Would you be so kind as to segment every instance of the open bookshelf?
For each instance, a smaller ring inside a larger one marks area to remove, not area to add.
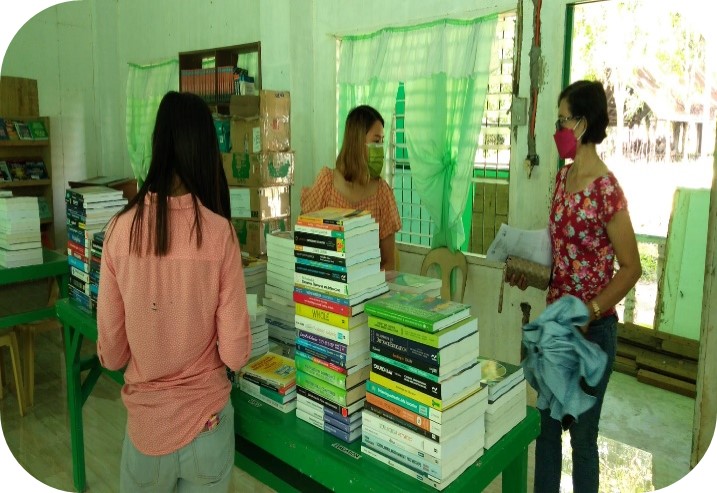
[[[40,207],[41,213],[41,229],[43,246],[53,250],[55,246],[54,215],[52,209],[53,200],[52,183],[50,120],[45,116],[24,116],[0,115],[3,123],[9,121],[26,122],[41,121],[46,129],[47,139],[19,140],[21,139],[0,140],[0,190],[11,190],[14,196],[35,196],[41,199]],[[8,163],[25,163],[23,176],[13,173],[12,166]],[[38,164],[27,165],[27,163],[38,163],[40,160],[44,164],[45,175],[37,175]],[[4,171],[3,162],[9,173],[11,180],[7,181],[7,175]]]
[[[261,51],[259,42],[203,50],[179,53],[180,91],[194,92],[203,97],[216,113],[228,115],[229,111],[230,96],[235,93],[234,88],[234,69],[238,67],[246,69],[254,79],[254,86],[256,91],[261,90]]]

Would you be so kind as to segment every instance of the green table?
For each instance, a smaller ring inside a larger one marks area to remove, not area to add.
[[[232,401],[235,409],[236,449],[235,464],[277,491],[396,492],[433,492],[437,490],[370,457],[364,456],[360,450],[360,440],[348,444],[295,417],[294,413],[283,413],[238,390],[233,390]],[[501,472],[503,492],[527,492],[528,445],[539,435],[540,423],[539,411],[528,406],[526,418],[515,427],[443,491],[448,492],[476,492],[484,490]]]
[[[10,268],[0,267],[0,286],[10,285],[23,282],[50,278],[55,277],[58,283],[61,297],[66,297],[69,274],[69,269],[67,257],[51,250],[43,249],[43,263]],[[51,305],[40,308],[10,315],[0,316],[0,329],[44,319],[55,317],[55,309]]]
[[[436,491],[432,488],[371,458],[365,457],[360,453],[360,441],[347,444],[296,418],[294,413],[282,413],[234,388],[231,396],[235,411],[236,451],[235,464],[256,478],[278,491],[323,491],[368,492],[403,491],[407,492]],[[56,305],[57,315],[64,327],[67,374],[67,386],[73,466],[73,477],[76,490],[82,492],[86,487],[82,414],[82,406],[103,371],[119,383],[123,383],[122,373],[103,370],[96,355],[84,359],[80,359],[80,351],[84,337],[97,341],[97,327],[95,317],[70,303],[68,299],[60,299]],[[449,492],[475,492],[484,489],[498,474],[503,473],[503,492],[527,492],[527,454],[529,445],[539,434],[540,419],[537,409],[528,407],[526,418],[486,453],[444,491]],[[81,381],[81,371],[90,370],[85,379]]]

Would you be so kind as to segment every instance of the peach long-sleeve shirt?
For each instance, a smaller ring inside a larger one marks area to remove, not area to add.
[[[191,194],[169,198],[170,249],[166,256],[158,257],[152,254],[138,255],[129,253],[129,236],[134,210],[118,217],[107,233],[102,253],[97,315],[98,331],[97,351],[101,363],[106,369],[117,370],[126,367],[122,398],[128,413],[128,434],[136,448],[147,455],[162,455],[173,452],[192,441],[200,432],[208,419],[226,405],[231,388],[225,365],[235,371],[247,363],[251,349],[251,337],[240,249],[233,227],[225,219],[202,206],[202,246],[198,248],[191,228],[195,221]],[[145,200],[145,213],[143,247],[147,245],[147,212],[156,196],[149,193]]]

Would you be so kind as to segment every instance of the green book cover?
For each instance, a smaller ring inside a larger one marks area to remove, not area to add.
[[[422,344],[434,348],[440,349],[463,338],[473,332],[477,331],[477,319],[474,317],[467,317],[444,329],[437,332],[428,332],[404,325],[387,319],[369,315],[368,320],[368,324],[369,328],[390,334]]]
[[[44,122],[41,120],[34,120],[26,122],[26,123],[31,135],[34,140],[47,140],[49,137]]]
[[[301,387],[322,397],[342,406],[347,406],[347,390],[330,384],[323,380],[300,370],[296,374],[296,384]]]
[[[297,354],[295,358],[296,369],[301,372],[311,375],[341,389],[345,389],[346,385],[346,376],[338,372],[332,370],[324,366],[309,360]]]
[[[404,325],[429,332],[436,332],[470,316],[470,306],[466,304],[442,300],[440,297],[414,293],[390,292],[385,295],[366,302],[364,309],[369,315],[400,323]]]

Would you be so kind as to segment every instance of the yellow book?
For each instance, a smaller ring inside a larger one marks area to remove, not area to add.
[[[308,318],[340,328],[349,330],[357,326],[367,322],[367,314],[363,313],[350,317],[329,311],[320,309],[299,303],[295,303],[296,314]]]
[[[241,369],[240,373],[242,377],[246,377],[258,384],[263,384],[274,388],[280,391],[291,387],[295,385],[296,371],[294,359],[287,358],[287,357],[269,352],[245,366]]]

